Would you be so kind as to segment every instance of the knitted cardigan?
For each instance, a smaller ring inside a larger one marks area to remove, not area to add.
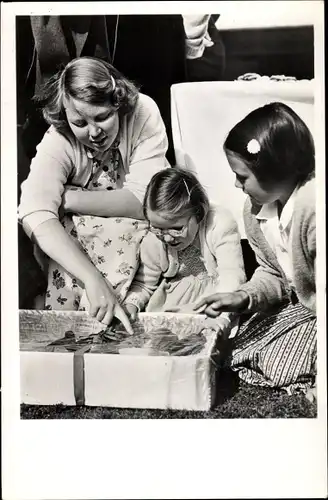
[[[66,184],[83,187],[87,184],[92,172],[92,160],[87,156],[85,148],[71,132],[61,133],[51,126],[38,146],[36,157],[32,160],[29,176],[21,185],[21,198],[19,208],[19,218],[26,232],[30,236],[38,225],[47,220],[58,216],[58,211],[62,201],[62,195]],[[147,185],[153,175],[160,170],[169,166],[165,156],[168,143],[165,127],[157,105],[150,97],[140,93],[138,101],[133,112],[123,117],[121,121],[119,135],[120,141],[119,148],[122,158],[123,166],[119,187],[128,189],[142,202]]]
[[[209,277],[218,274],[219,279],[216,292],[231,292],[239,288],[246,280],[239,233],[237,224],[230,212],[226,208],[213,204],[204,220],[200,223],[199,232],[200,250],[205,268]],[[126,298],[126,302],[135,304],[142,311],[157,287],[161,277],[171,278],[175,276],[179,269],[179,261],[177,251],[161,242],[155,235],[149,232],[141,244],[140,251],[140,265]]]
[[[296,197],[292,222],[292,251],[293,281],[297,296],[300,302],[312,312],[316,312],[316,285],[315,281],[316,249],[316,223],[315,200],[315,178],[313,177],[304,183],[299,189]],[[239,288],[246,291],[250,298],[249,311],[266,311],[276,306],[280,303],[291,300],[292,293],[286,277],[273,251],[266,240],[260,228],[260,223],[256,217],[262,206],[252,204],[248,197],[244,209],[244,221],[246,234],[251,247],[254,251],[259,265],[250,280]]]

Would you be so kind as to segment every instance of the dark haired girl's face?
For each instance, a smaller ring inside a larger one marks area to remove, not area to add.
[[[119,117],[116,109],[109,105],[95,105],[71,98],[65,104],[66,117],[70,128],[77,139],[86,146],[100,152],[109,148],[113,143],[117,136],[119,129]]]
[[[230,167],[236,176],[235,186],[240,189],[251,198],[251,200],[260,205],[274,202],[278,200],[284,200],[290,193],[290,186],[287,187],[285,183],[275,183],[263,185],[258,180],[254,174],[242,159],[238,156],[232,153],[226,153]]]

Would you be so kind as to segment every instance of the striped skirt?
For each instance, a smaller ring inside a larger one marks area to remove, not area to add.
[[[306,392],[314,383],[316,372],[316,357],[317,353],[316,336],[316,316],[298,302],[294,305],[289,304],[280,308],[270,315],[262,313],[256,313],[241,325],[238,334],[233,340],[233,349],[231,357],[227,361],[232,369],[238,372],[240,378],[246,382],[253,385],[273,387],[284,389],[290,394],[297,392]]]

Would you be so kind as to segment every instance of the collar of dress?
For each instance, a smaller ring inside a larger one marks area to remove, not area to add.
[[[294,208],[296,196],[300,185],[297,185],[289,198],[284,206],[280,216],[280,224],[284,230],[290,223],[292,219]],[[277,202],[272,202],[274,203],[264,204],[261,209],[256,216],[257,220],[267,221],[276,217],[278,217],[278,211]]]

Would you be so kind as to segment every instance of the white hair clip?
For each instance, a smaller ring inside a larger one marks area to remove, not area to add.
[[[247,145],[247,151],[251,154],[255,154],[259,153],[259,152],[261,148],[259,142],[255,139],[253,139],[249,141]]]
[[[113,89],[112,87],[112,91],[113,93],[116,87],[116,82],[112,75],[110,75],[112,84]]]

